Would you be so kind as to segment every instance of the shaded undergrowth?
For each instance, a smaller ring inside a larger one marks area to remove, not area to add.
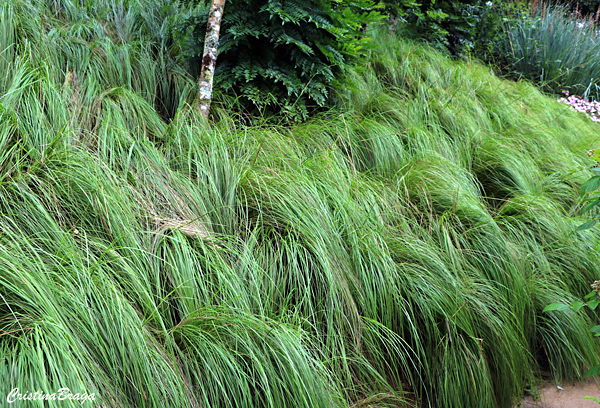
[[[526,84],[501,81],[479,64],[450,61],[428,49],[378,33],[381,50],[370,57],[367,68],[347,79],[343,108],[293,127],[241,126],[221,107],[213,124],[204,123],[186,105],[193,82],[165,57],[170,50],[156,46],[157,37],[144,34],[144,27],[159,27],[160,16],[145,17],[115,1],[79,7],[63,1],[57,11],[41,7],[44,2],[14,0],[0,6],[0,294],[0,396],[13,390],[52,392],[62,387],[95,394],[103,407],[203,406],[294,407],[368,406],[509,407],[539,369],[550,370],[555,378],[576,378],[597,360],[598,347],[588,330],[592,316],[563,311],[540,313],[551,302],[573,303],[599,275],[596,230],[577,232],[577,188],[586,175],[562,176],[582,163],[583,153],[598,143],[598,126]]]

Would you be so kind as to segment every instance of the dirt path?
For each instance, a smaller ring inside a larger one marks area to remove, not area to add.
[[[592,396],[600,399],[600,388],[596,382],[588,382],[590,383],[568,384],[561,385],[562,391],[555,385],[551,383],[545,383],[543,388],[539,389],[539,397],[535,398],[528,396],[518,405],[514,408],[600,408],[600,405],[592,400],[582,398],[585,396]]]

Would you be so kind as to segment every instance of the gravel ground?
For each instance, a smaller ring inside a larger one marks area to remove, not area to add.
[[[526,397],[520,404],[515,406],[515,408],[600,408],[600,404],[590,399],[584,399],[583,396],[591,396],[600,399],[600,388],[598,383],[594,382],[581,382],[583,383],[561,385],[562,390],[552,383],[545,383],[542,389],[538,389],[539,397],[535,398],[531,396]]]

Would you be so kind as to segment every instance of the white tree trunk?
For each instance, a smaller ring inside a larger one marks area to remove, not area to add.
[[[201,73],[199,81],[198,96],[198,107],[202,116],[208,117],[209,112],[213,86],[213,80],[216,64],[221,20],[223,15],[225,0],[213,0],[210,9],[205,40]]]

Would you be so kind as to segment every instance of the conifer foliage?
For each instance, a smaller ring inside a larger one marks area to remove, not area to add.
[[[305,119],[312,108],[325,106],[330,96],[328,86],[353,62],[353,58],[362,54],[370,42],[363,32],[365,26],[380,19],[379,6],[372,0],[238,0],[229,4],[222,20],[218,62],[215,74],[215,91],[237,96],[243,105],[258,112],[279,111],[294,119]],[[193,71],[200,67],[206,23],[208,16],[208,2],[192,1],[180,3],[175,32],[189,68]]]

